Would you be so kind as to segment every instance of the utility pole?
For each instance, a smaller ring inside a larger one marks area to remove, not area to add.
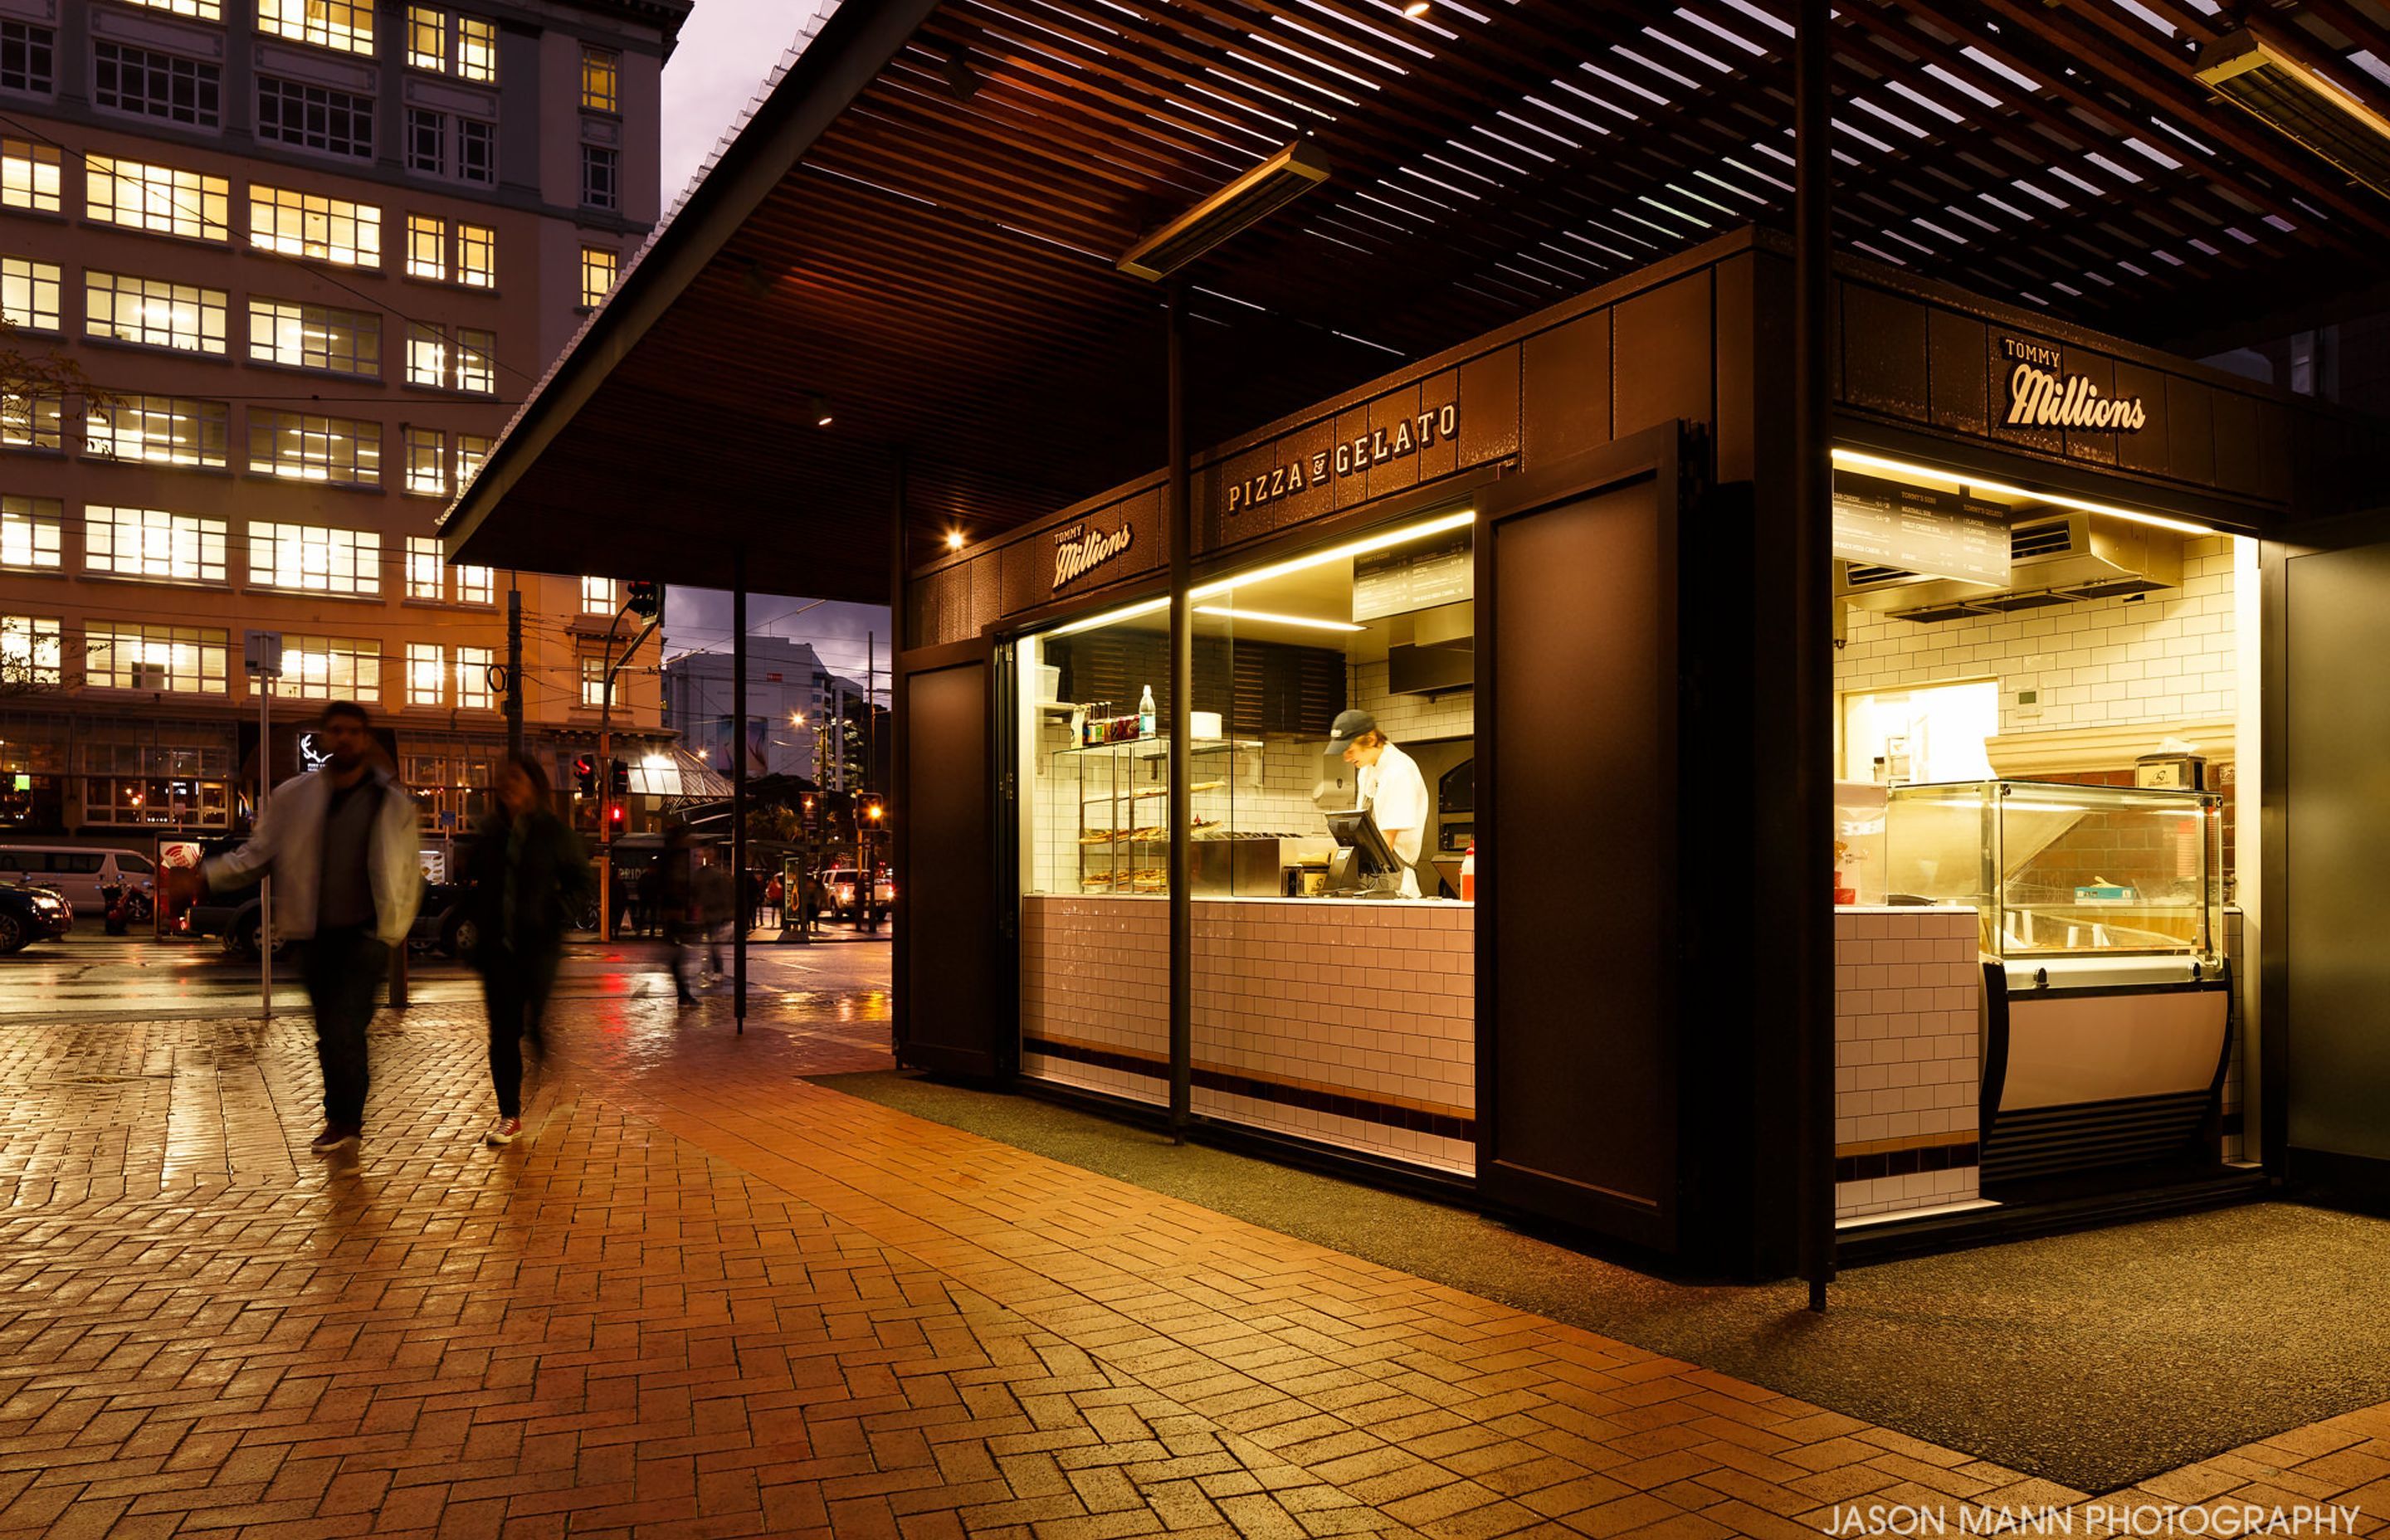
[[[508,592],[508,653],[505,714],[509,755],[519,757],[523,753],[522,624],[520,595],[518,577]]]
[[[271,701],[273,683],[282,673],[283,642],[281,634],[251,631],[245,634],[244,664],[259,698],[260,733],[257,754],[257,784],[252,831],[263,828],[271,780]],[[272,1020],[273,957],[272,880],[270,874],[260,881],[259,918],[256,931],[261,967],[261,1020]]]

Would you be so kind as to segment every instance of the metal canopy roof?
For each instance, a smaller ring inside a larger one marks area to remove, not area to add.
[[[1743,223],[1780,221],[1791,200],[1790,0],[1440,0],[1419,20],[1383,0],[845,0],[544,383],[448,519],[451,553],[477,562],[727,586],[739,546],[750,588],[869,600],[888,596],[895,449],[906,450],[912,560],[955,528],[976,539],[1151,469],[1163,459],[1162,291],[1112,267],[1136,239],[1297,137],[1327,150],[1333,178],[1189,268],[1190,443],[1214,443]],[[1845,250],[2159,346],[2297,298],[2331,303],[2379,280],[2390,204],[2195,81],[2197,47],[2228,26],[2209,0],[1846,0],[1837,10],[1837,239]],[[2371,0],[2307,0],[2266,34],[2369,100],[2390,96],[2390,34]]]

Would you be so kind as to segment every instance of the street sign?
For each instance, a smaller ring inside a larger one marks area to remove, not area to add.
[[[251,630],[244,632],[244,669],[249,675],[265,678],[278,678],[282,673],[283,639],[279,633]]]

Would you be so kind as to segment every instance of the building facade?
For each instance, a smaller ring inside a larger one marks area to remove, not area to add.
[[[255,776],[298,769],[297,728],[328,699],[354,699],[376,712],[432,833],[469,828],[504,745],[510,597],[520,600],[525,742],[569,788],[572,758],[595,745],[619,583],[444,565],[432,522],[660,217],[660,77],[687,0],[597,0],[453,7],[355,0],[0,0],[0,286],[14,367],[0,423],[0,833],[227,835],[240,828]],[[652,652],[616,679],[610,719],[631,752],[660,736],[661,695]],[[258,754],[260,701],[243,663],[248,633],[278,635],[284,651],[269,754]]]
[[[832,674],[811,645],[783,637],[760,635],[750,637],[746,712],[750,774],[794,774],[832,790],[863,788],[873,739],[867,684]],[[732,771],[733,661],[727,652],[690,651],[673,658],[664,667],[664,722],[691,751],[726,775]]]

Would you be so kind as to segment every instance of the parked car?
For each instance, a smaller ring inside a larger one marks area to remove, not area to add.
[[[876,871],[867,888],[863,872],[854,867],[826,868],[818,874],[820,916],[829,918],[876,924],[885,918],[893,904],[893,881],[884,868]]]
[[[38,884],[53,888],[71,905],[95,914],[104,908],[103,889],[121,883],[127,891],[127,909],[131,919],[146,922],[151,915],[156,871],[153,857],[129,849],[77,846],[9,844],[0,847],[0,885]]]
[[[71,929],[72,906],[58,891],[47,887],[19,884],[0,888],[0,955],[14,953],[33,943],[63,937]]]

